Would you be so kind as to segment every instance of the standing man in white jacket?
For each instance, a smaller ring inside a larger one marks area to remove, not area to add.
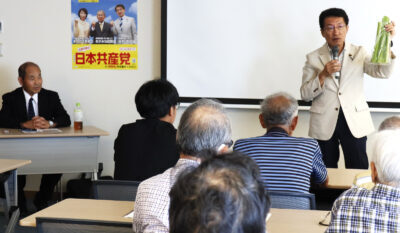
[[[349,20],[345,10],[336,8],[330,8],[320,13],[319,22],[322,36],[325,38],[326,42],[322,47],[308,54],[303,70],[302,85],[300,89],[302,99],[306,101],[313,101],[310,110],[310,123],[309,136],[317,139],[323,154],[324,163],[328,167],[336,167],[339,159],[339,144],[341,144],[344,154],[346,168],[368,168],[368,159],[366,153],[366,136],[374,131],[374,127],[364,93],[364,73],[377,78],[386,78],[390,76],[394,67],[395,56],[391,52],[391,62],[387,64],[376,64],[370,63],[371,57],[362,46],[357,46],[345,41],[349,27]],[[393,37],[395,33],[395,24],[392,22],[385,26],[386,31]],[[338,59],[334,60],[332,54],[332,49],[335,45],[339,48]]]

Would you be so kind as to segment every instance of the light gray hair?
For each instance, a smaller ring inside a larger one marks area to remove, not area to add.
[[[378,176],[379,182],[385,184],[400,188],[400,138],[400,129],[396,129],[394,130],[385,130],[378,132],[374,138],[374,140],[371,159],[375,164]]]
[[[293,118],[297,116],[298,112],[298,104],[297,100],[290,95],[284,92],[280,92],[267,96],[261,103],[261,110],[265,125],[267,126],[280,125],[290,125]]]
[[[393,116],[388,118],[387,118],[381,123],[379,127],[379,131],[390,129],[400,129],[400,117],[398,116]]]
[[[216,152],[222,144],[228,144],[231,140],[231,127],[229,119],[226,114],[224,107],[221,104],[209,99],[200,99],[189,106],[185,111],[181,117],[177,131],[177,143],[182,153],[188,155],[195,156],[201,158],[207,154],[201,152],[210,151]]]
[[[98,10],[97,13],[101,12],[105,15],[103,16],[106,16],[106,14],[104,10]]]

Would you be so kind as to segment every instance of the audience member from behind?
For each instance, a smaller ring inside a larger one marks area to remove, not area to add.
[[[176,143],[176,130],[172,124],[175,120],[179,96],[177,90],[170,82],[163,80],[153,80],[147,82],[140,87],[135,97],[136,109],[143,118],[133,123],[122,125],[114,144],[115,153],[114,158],[115,163],[114,178],[118,180],[125,180],[142,181],[148,178],[163,172],[167,169],[174,166],[179,159],[179,155]]]
[[[376,186],[370,190],[355,187],[346,191],[335,201],[332,210],[331,222],[326,232],[398,232],[400,228],[400,146],[400,129],[394,130],[384,130],[377,133],[374,138],[374,143],[372,149],[372,156],[370,165],[372,179]]]
[[[24,62],[18,69],[18,81],[21,86],[13,91],[3,95],[3,104],[0,113],[0,127],[9,128],[40,129],[69,126],[71,122],[68,114],[61,103],[58,93],[53,91],[42,88],[42,81],[41,70],[39,66],[32,62]],[[61,178],[61,174],[46,174],[42,176],[39,192],[35,195],[34,203],[38,210],[46,207],[51,199],[55,186]],[[26,182],[26,175],[18,175],[18,204],[22,213],[27,211],[25,198],[23,190]]]
[[[259,120],[262,127],[267,129],[266,135],[239,140],[235,143],[234,150],[239,151],[249,156],[254,159],[260,168],[262,178],[269,191],[298,192],[308,193],[311,180],[319,185],[327,182],[327,171],[322,159],[322,155],[320,149],[316,140],[308,138],[300,138],[291,136],[296,127],[298,119],[298,105],[296,99],[285,93],[276,93],[265,98],[261,104],[261,109],[262,113],[259,116]]]
[[[400,129],[400,116],[394,116],[387,118],[381,123],[379,127],[379,131],[391,129]]]
[[[195,233],[199,232],[206,233],[239,233],[243,232],[262,233],[266,232],[265,228],[266,218],[270,207],[270,203],[261,180],[258,167],[254,161],[250,158],[237,152],[214,157],[205,161],[198,167],[194,169],[189,169],[181,174],[172,188],[170,194],[171,202],[169,211],[170,229],[170,233]]]
[[[353,183],[355,186],[368,189],[372,189],[375,185],[373,181],[372,180],[371,173],[370,169],[365,171],[361,172],[355,176]],[[400,117],[398,116],[387,117],[383,122],[382,121],[379,127],[379,131],[395,129],[400,129]]]
[[[204,160],[214,153],[218,154],[226,152],[231,144],[231,128],[229,120],[222,105],[214,101],[206,99],[202,99],[195,102],[186,109],[181,118],[177,132],[177,141],[180,151],[180,158],[175,166],[156,176],[150,178],[142,182],[139,186],[135,202],[133,221],[133,228],[134,232],[169,232],[169,225],[168,214],[170,201],[169,192],[180,172],[189,167],[196,167]]]

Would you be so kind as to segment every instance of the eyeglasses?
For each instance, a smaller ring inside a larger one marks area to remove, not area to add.
[[[234,143],[233,140],[228,141],[230,142],[224,143],[229,149],[233,144]]]
[[[336,29],[341,32],[342,31],[346,28],[346,25],[342,24],[339,24],[335,26],[333,25],[329,25],[324,28],[324,30],[328,32],[332,32]]]

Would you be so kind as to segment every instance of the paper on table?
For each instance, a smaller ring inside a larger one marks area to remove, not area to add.
[[[57,128],[50,128],[48,129],[37,129],[38,132],[49,133],[60,133],[63,131]]]
[[[55,134],[60,133],[63,131],[57,128],[50,128],[48,129],[22,129],[21,131],[24,133],[51,133],[49,134],[53,133]]]
[[[127,215],[123,216],[126,218],[132,218],[133,220],[133,217],[134,211],[129,212]]]

